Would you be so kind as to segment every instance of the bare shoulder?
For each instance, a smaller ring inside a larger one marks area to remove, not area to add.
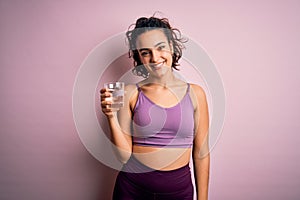
[[[137,89],[136,85],[132,84],[129,84],[125,86],[125,91],[127,92],[131,92],[135,90],[137,90]]]
[[[206,103],[206,94],[204,89],[200,86],[196,84],[190,84],[191,90],[191,98],[195,109],[197,107],[198,103]]]
[[[194,93],[199,99],[199,97],[202,98],[206,98],[206,95],[204,89],[200,86],[196,84],[190,84],[192,93]]]

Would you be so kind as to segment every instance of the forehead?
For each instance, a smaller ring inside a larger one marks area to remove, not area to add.
[[[155,47],[155,45],[161,42],[169,43],[168,42],[167,38],[163,30],[155,29],[157,30],[153,30],[147,31],[138,36],[136,41],[136,45],[137,49],[144,48],[151,48]]]

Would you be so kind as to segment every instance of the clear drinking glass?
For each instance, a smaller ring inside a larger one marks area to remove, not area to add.
[[[126,85],[122,82],[111,82],[109,83],[105,83],[104,86],[108,91],[112,93],[112,97],[110,98],[112,101],[112,103],[110,107],[113,111],[117,111],[118,110],[124,106],[124,85]]]

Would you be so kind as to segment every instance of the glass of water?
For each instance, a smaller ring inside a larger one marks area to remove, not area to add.
[[[110,107],[113,111],[117,111],[124,106],[124,82],[112,82],[108,83],[105,83],[104,86],[108,91],[112,93],[112,97],[109,99],[113,102],[112,103]]]

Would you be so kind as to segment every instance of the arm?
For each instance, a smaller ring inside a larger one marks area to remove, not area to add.
[[[210,156],[209,151],[208,136],[209,120],[208,107],[205,93],[201,87],[196,85],[192,85],[193,90],[195,102],[195,134],[193,150],[193,157],[194,169],[197,197],[198,200],[208,200],[208,192],[209,174]]]
[[[118,113],[112,111],[108,106],[112,103],[106,98],[111,96],[111,93],[102,88],[101,93],[101,100],[102,112],[106,115],[108,122],[111,134],[111,139],[116,148],[115,148],[118,159],[125,164],[130,157],[132,152],[132,140],[130,126],[131,128],[131,121],[132,115],[130,103],[132,101],[132,97],[136,87],[130,86],[126,86],[125,89],[124,107],[119,110]]]

